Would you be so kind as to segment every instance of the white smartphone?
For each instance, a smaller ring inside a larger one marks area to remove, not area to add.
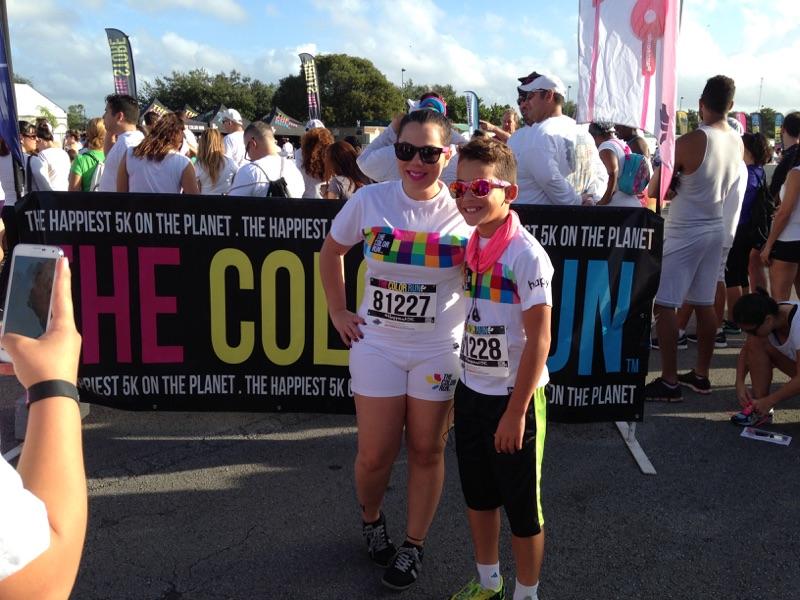
[[[14,248],[6,297],[5,301],[1,334],[14,333],[33,338],[37,338],[44,334],[51,320],[52,299],[56,266],[59,258],[63,257],[63,252],[59,247],[53,246],[26,244],[19,244]],[[0,361],[11,362],[11,357],[0,345]]]

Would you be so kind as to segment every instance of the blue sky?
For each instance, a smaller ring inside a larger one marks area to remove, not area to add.
[[[213,72],[235,68],[247,75],[276,83],[281,77],[299,72],[298,52],[325,53],[342,52],[370,59],[391,80],[400,84],[401,70],[416,83],[450,83],[457,89],[474,89],[487,102],[513,103],[515,78],[534,69],[554,71],[577,93],[577,1],[555,3],[548,0],[515,0],[496,3],[448,0],[299,0],[287,2],[240,0],[8,0],[14,71],[33,80],[35,87],[66,109],[69,104],[84,103],[88,116],[101,113],[104,95],[112,91],[109,53],[103,28],[116,27],[131,37],[139,82],[173,71],[201,67]],[[756,110],[762,76],[761,103],[784,112],[800,108],[800,0],[686,0],[679,46],[679,93],[685,108],[694,108],[706,77],[722,72],[737,80],[737,110]]]

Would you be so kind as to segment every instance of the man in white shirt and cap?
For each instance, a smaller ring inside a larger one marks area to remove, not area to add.
[[[230,157],[239,167],[247,161],[245,155],[244,132],[243,120],[239,112],[235,109],[229,108],[222,112],[222,125],[221,129],[225,136],[223,141],[224,151],[224,155]]]
[[[556,205],[564,206],[588,203],[600,198],[606,186],[607,176],[592,138],[586,127],[578,125],[574,120],[562,113],[566,88],[561,80],[554,75],[540,74],[534,79],[517,87],[520,94],[520,109],[526,122],[537,126],[523,129],[510,146],[514,152],[518,163],[518,184],[520,188],[517,203]]]

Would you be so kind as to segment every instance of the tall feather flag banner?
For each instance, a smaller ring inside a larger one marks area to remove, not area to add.
[[[662,163],[661,174],[661,201],[666,193],[672,174],[674,162],[676,86],[677,73],[676,48],[680,8],[678,0],[579,0],[579,87],[577,109],[578,122],[605,121],[633,126],[655,134],[659,142]]]
[[[301,61],[306,84],[308,107],[308,120],[321,119],[321,109],[318,80],[315,59],[313,55],[306,53],[299,54]]]
[[[12,154],[14,161],[20,166],[24,165],[24,160],[19,138],[14,84],[10,52],[9,30],[6,9],[6,3],[2,2],[0,9],[0,54],[0,135],[5,141]]]
[[[776,113],[774,123],[774,140],[776,145],[781,144],[782,142],[782,134],[781,132],[784,119],[784,115],[781,113]],[[768,133],[770,132],[766,133],[769,138]]]
[[[115,93],[128,95],[137,98],[136,82],[132,52],[128,36],[120,30],[116,29],[105,28],[110,49]]]
[[[466,103],[467,121],[469,128],[470,138],[479,127],[479,100],[477,94],[473,91],[465,91],[464,95]]]

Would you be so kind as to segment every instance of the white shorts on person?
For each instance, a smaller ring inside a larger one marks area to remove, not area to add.
[[[20,570],[46,550],[50,544],[50,528],[45,505],[41,500],[24,488],[20,475],[0,456],[0,521],[0,581]]]
[[[407,395],[414,398],[430,401],[447,401],[452,399],[459,376],[459,356],[457,348],[450,347],[438,352],[425,348],[411,349],[401,349],[390,346],[376,345],[364,338],[350,347],[350,358],[351,388],[355,394],[370,397],[391,397]]]
[[[669,236],[665,238],[663,250],[661,273],[658,290],[655,297],[655,304],[678,309],[685,301],[690,304],[701,306],[712,306],[714,302],[720,266],[723,256],[723,230],[719,228],[691,238],[687,236]]]
[[[353,390],[364,395],[389,397],[417,391],[416,383],[407,378],[410,387],[400,391],[395,378],[381,389],[374,389],[376,369],[372,363],[359,360],[359,356],[372,348],[390,357],[389,363],[408,367],[408,378],[420,368],[419,374],[432,377],[426,399],[433,399],[438,374],[442,379],[437,386],[451,398],[458,375],[458,352],[463,330],[462,268],[468,238],[472,230],[463,220],[446,187],[442,185],[438,194],[430,200],[418,201],[406,196],[400,180],[361,187],[348,201],[334,219],[331,229],[332,239],[345,247],[362,243],[366,263],[365,290],[358,313],[366,322],[360,327],[365,337],[352,347],[364,345],[364,349],[351,350],[350,363]],[[442,386],[446,375],[452,375],[453,386]],[[454,365],[443,372],[443,355],[446,364]]]

